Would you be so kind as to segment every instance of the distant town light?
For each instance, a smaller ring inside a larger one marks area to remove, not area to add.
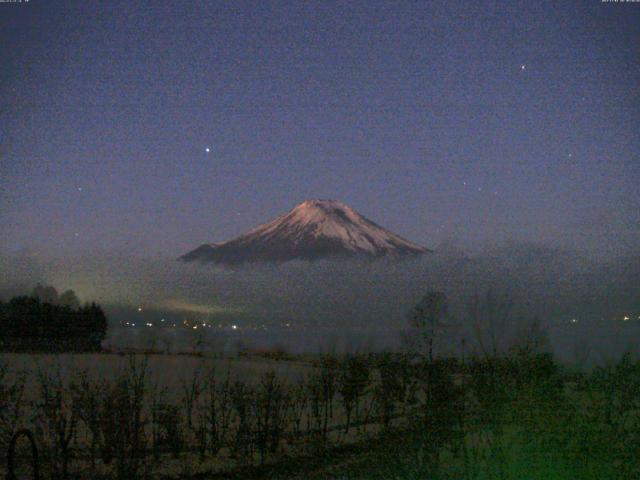
[[[237,325],[232,325],[232,329],[235,330],[237,330],[238,326],[237,328]]]
[[[579,321],[575,318],[574,318],[572,319],[571,320],[572,323],[576,323]]]
[[[627,315],[625,315],[623,318],[624,321],[627,321],[631,318]]]
[[[142,310],[143,310],[141,306],[139,306],[137,310],[139,311],[137,312],[142,312]]]

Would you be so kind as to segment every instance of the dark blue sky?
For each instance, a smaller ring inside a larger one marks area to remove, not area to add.
[[[640,4],[602,3],[598,0],[551,2],[178,2],[33,1],[0,4],[1,65],[0,158],[0,252],[12,254],[26,251],[49,257],[125,250],[130,254],[175,257],[204,242],[226,240],[310,198],[337,198],[384,226],[429,248],[454,237],[469,248],[514,239],[617,253],[640,245]]]

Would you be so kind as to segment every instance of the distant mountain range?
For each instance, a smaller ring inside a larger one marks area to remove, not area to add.
[[[396,257],[420,255],[432,251],[406,240],[374,223],[343,203],[333,200],[308,200],[270,222],[262,225],[236,238],[222,243],[204,244],[179,258],[187,262],[195,261],[234,265],[250,262],[280,262],[298,259],[310,260],[336,256],[351,257],[355,256],[376,258],[388,256]]]

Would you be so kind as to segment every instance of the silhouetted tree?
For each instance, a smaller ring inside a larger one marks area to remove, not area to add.
[[[107,319],[101,307],[92,303],[76,309],[66,306],[45,303],[34,297],[14,297],[8,304],[0,305],[0,330],[5,348],[12,347],[20,350],[31,349],[60,350],[74,349],[89,350],[98,350],[106,335],[107,327]]]
[[[40,301],[40,302],[45,303],[56,304],[59,298],[57,290],[51,286],[44,286],[39,283],[34,288],[32,292],[32,296]]]
[[[494,357],[503,352],[506,348],[505,341],[505,337],[508,333],[507,329],[513,306],[513,300],[508,294],[500,295],[489,289],[483,297],[476,293],[469,301],[467,307],[468,315],[471,321],[472,328],[481,351],[486,357]]]
[[[434,353],[434,345],[437,337],[442,333],[446,326],[446,322],[448,318],[448,308],[446,296],[443,292],[435,291],[428,291],[413,309],[409,313],[409,322],[411,330],[408,335],[406,340],[415,353],[427,359],[429,363],[433,363]]]
[[[66,306],[73,309],[78,309],[80,306],[80,302],[78,298],[73,290],[69,289],[60,295],[57,303],[62,306]]]
[[[339,365],[338,382],[338,391],[342,397],[346,415],[346,420],[345,433],[348,433],[351,424],[352,414],[355,408],[356,416],[358,415],[359,403],[369,382],[370,372],[370,368],[367,359],[361,355],[355,354],[348,354]]]

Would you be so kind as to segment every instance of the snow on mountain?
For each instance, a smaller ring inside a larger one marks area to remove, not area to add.
[[[358,255],[374,257],[416,255],[430,252],[430,250],[408,241],[374,223],[343,203],[333,200],[308,200],[270,222],[262,225],[237,238],[223,243],[205,244],[181,257],[180,260],[235,264],[260,261],[285,261],[295,259],[312,259],[340,255]]]

